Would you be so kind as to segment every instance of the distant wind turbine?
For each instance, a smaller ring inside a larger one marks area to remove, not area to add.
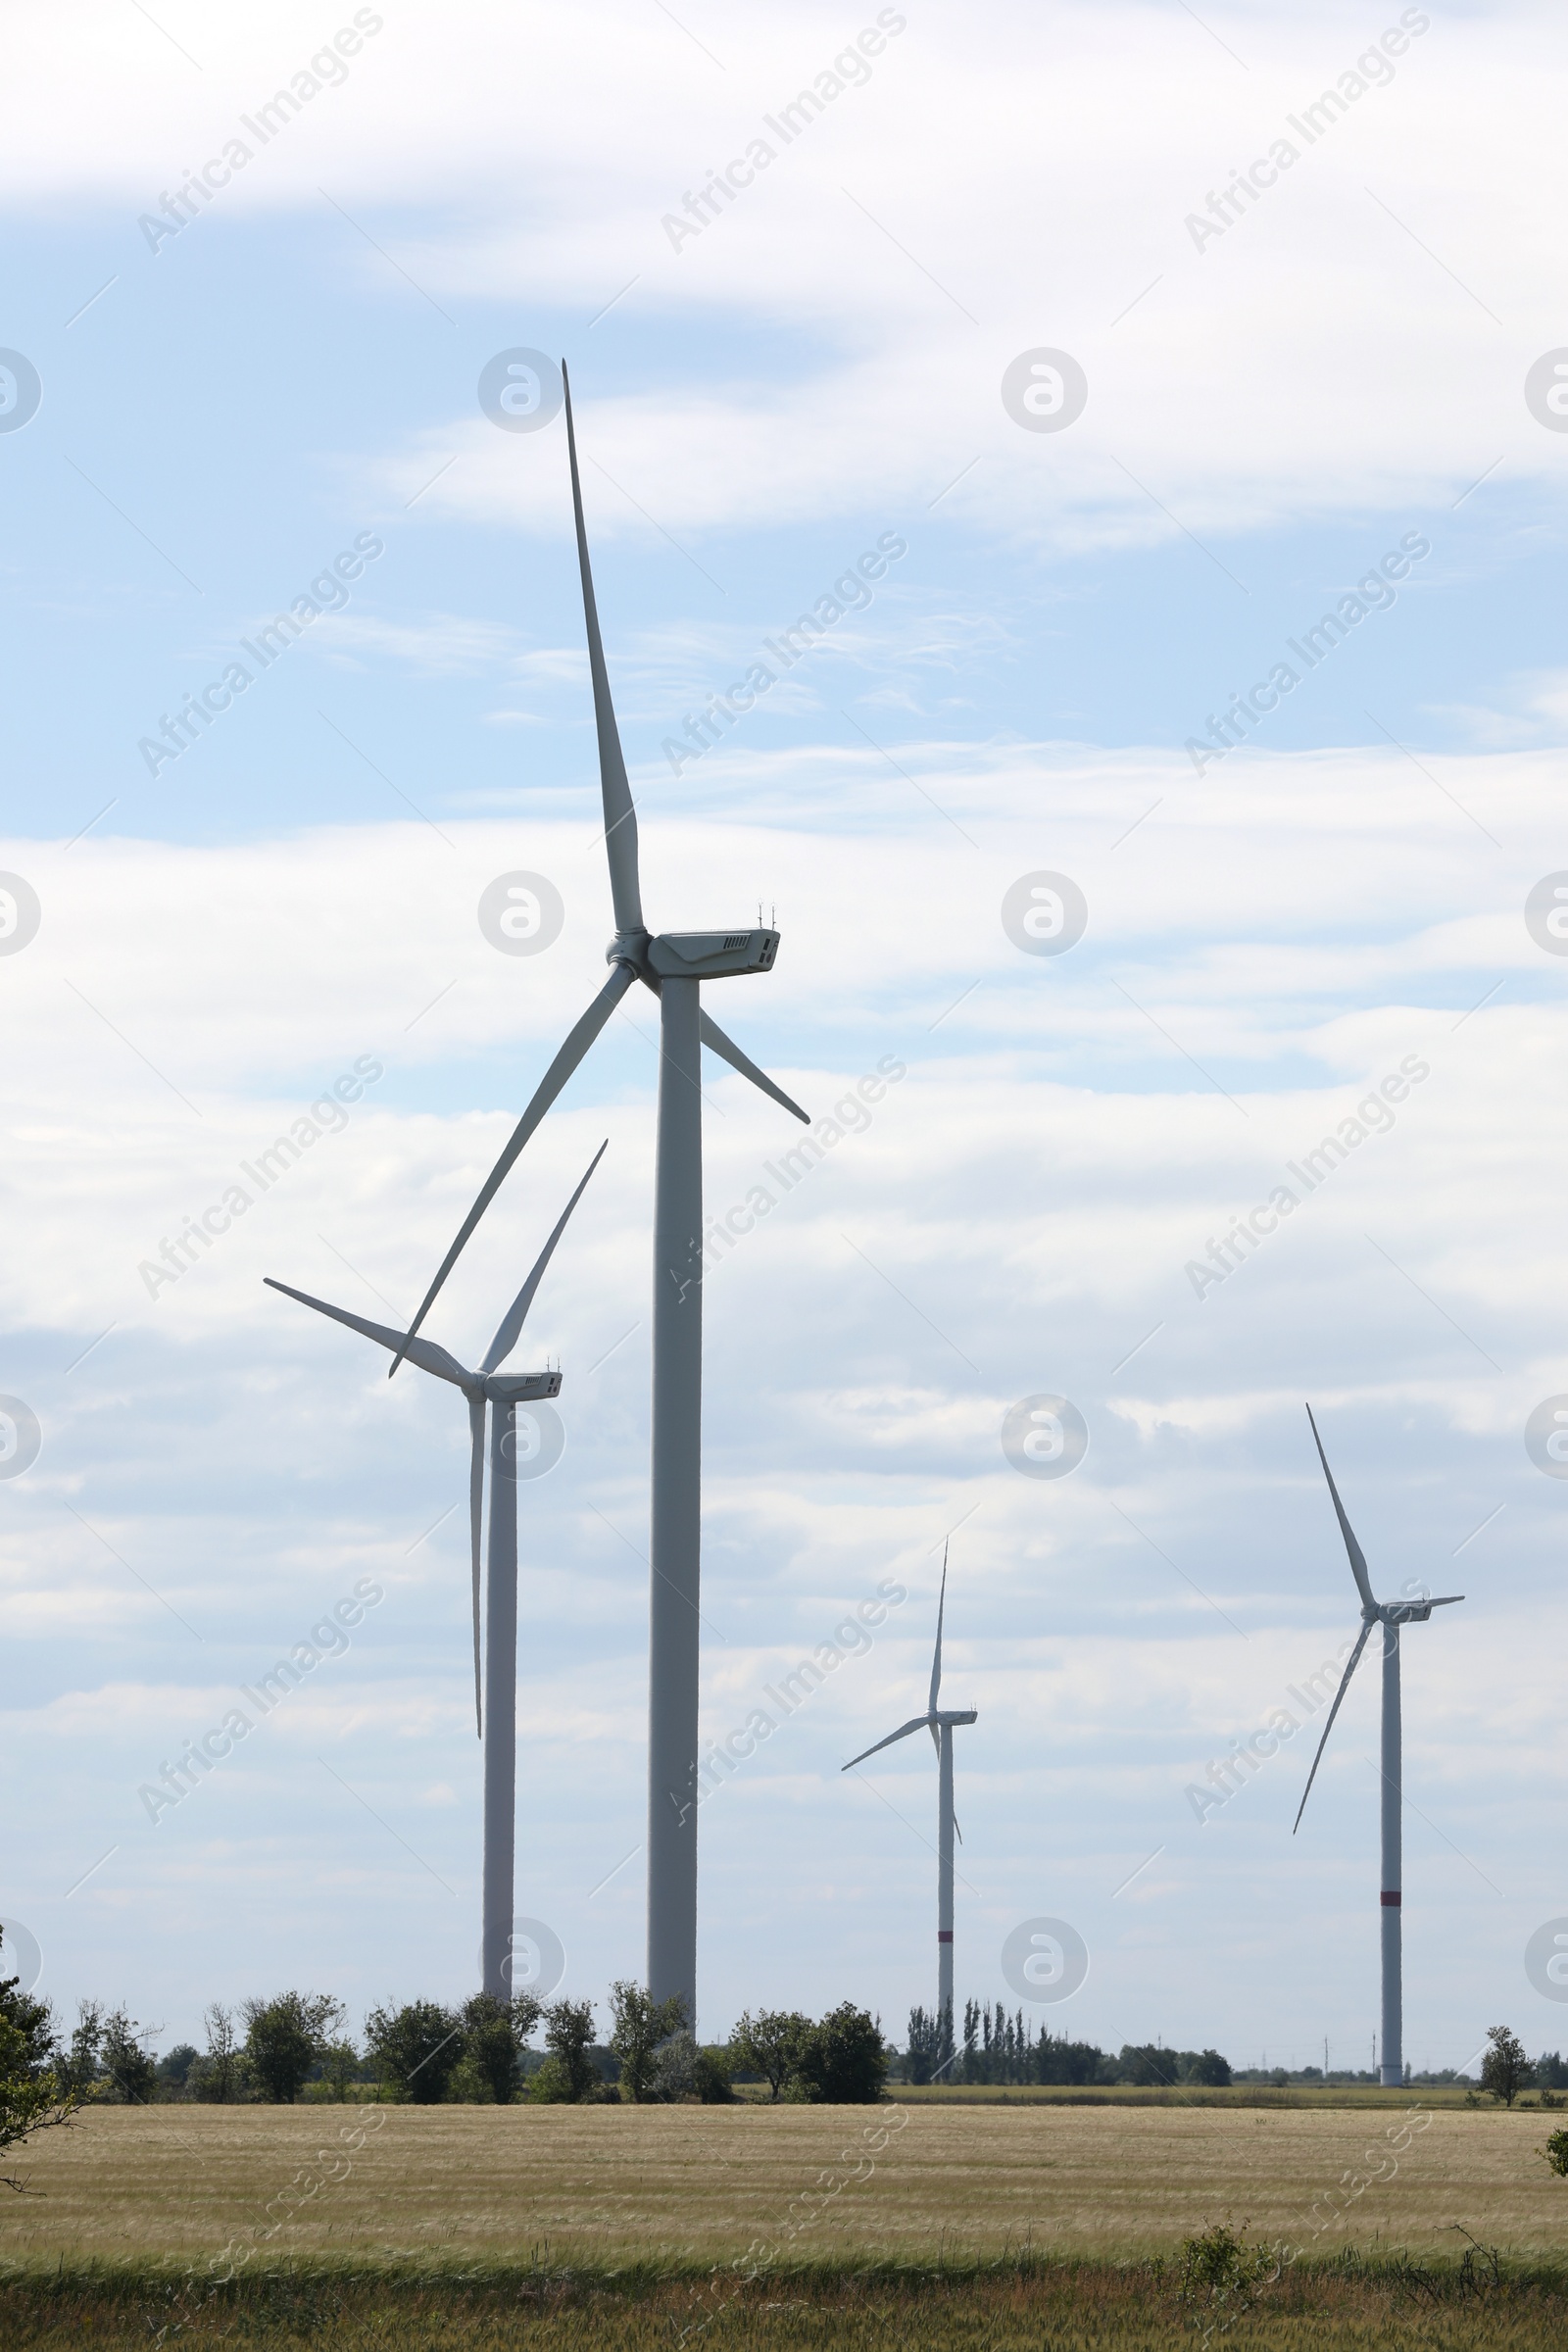
[[[498,1369],[516,1345],[543,1273],[607,1146],[601,1145],[517,1296],[506,1313],[478,1369],[469,1371],[438,1345],[371,1322],[268,1277],[268,1285],[360,1333],[428,1372],[461,1388],[467,1398],[470,1432],[469,1514],[476,1731],[483,1740],[483,1851],[481,1963],[483,1989],[508,2000],[514,1910],[517,1595],[516,1405],[560,1394],[561,1373],[505,1376]],[[481,1701],[481,1540],[487,1408],[492,1406],[490,1441],[491,1490],[484,1616],[483,1686]]]
[[[1365,1557],[1348,1520],[1308,1404],[1308,1417],[1362,1604],[1362,1629],[1348,1663],[1308,1777],[1293,1834],[1298,1826],[1329,1735],[1350,1680],[1375,1625],[1383,1626],[1382,1667],[1381,1907],[1382,2017],[1380,2079],[1384,2087],[1398,2087],[1403,2082],[1402,2044],[1401,1822],[1402,1787],[1399,1628],[1408,1623],[1429,1621],[1433,1607],[1457,1603],[1464,1595],[1449,1595],[1419,1601],[1379,1602],[1372,1592]]]
[[[522,1150],[628,990],[639,979],[661,1000],[661,1047],[655,1190],[652,1419],[647,1983],[655,2001],[679,1994],[696,2024],[703,1241],[701,1047],[705,1045],[803,1123],[808,1116],[723,1033],[700,1005],[702,982],[771,969],[780,935],[769,926],[651,935],[644,922],[639,881],[638,831],[604,658],[589,563],[567,373],[562,366],[569,466],[596,722],[605,831],[615,929],[606,953],[612,975],[566,1036],[460,1230],[410,1328],[411,1342],[481,1216]]]
[[[958,1833],[954,1810],[954,1727],[977,1722],[977,1709],[940,1711],[938,1704],[942,1670],[942,1645],[948,1553],[945,1545],[938,1620],[927,1712],[907,1722],[841,1768],[845,1773],[873,1754],[923,1728],[929,1728],[939,1761],[938,1919],[938,2022],[945,2031],[951,2028],[954,1994],[954,1838]]]

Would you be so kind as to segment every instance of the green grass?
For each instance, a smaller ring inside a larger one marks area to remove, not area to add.
[[[359,2275],[283,2267],[204,2294],[151,2265],[61,2271],[53,2280],[0,2283],[0,2337],[9,2352],[52,2352],[156,2346],[310,2347],[321,2352],[492,2352],[525,2343],[532,2352],[754,2352],[829,2346],[855,2352],[1169,2352],[1230,2334],[1249,2352],[1558,2352],[1568,2334],[1568,2277],[1542,2266],[1411,2264],[1397,2257],[1296,2268],[1262,2283],[1246,2303],[1182,2300],[1177,2265],[1016,2261],[982,2266],[902,2265],[846,2273],[817,2268],[745,2281],[729,2272],[656,2277],[557,2270],[542,2248],[540,2262],[513,2270],[489,2266],[464,2277]]]

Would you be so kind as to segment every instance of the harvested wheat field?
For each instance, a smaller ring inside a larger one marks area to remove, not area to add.
[[[1168,2251],[1208,2225],[1225,2221],[1319,2260],[1349,2242],[1451,2260],[1470,2233],[1531,2259],[1568,2258],[1568,2187],[1536,2153],[1545,2132],[1540,2114],[1419,2109],[1376,2116],[1341,2110],[899,2107],[873,2109],[468,2107],[99,2109],[29,2147],[24,2176],[32,2193],[0,2205],[0,2251],[11,2273],[155,2261],[215,2274],[256,2261],[459,2270],[474,2264],[685,2274],[748,2258],[773,2269],[989,2262],[1010,2254],[1123,2261]]]

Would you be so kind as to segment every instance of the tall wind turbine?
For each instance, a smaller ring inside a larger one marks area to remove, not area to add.
[[[510,1970],[514,1910],[517,1596],[516,1421],[517,1403],[559,1395],[560,1372],[504,1376],[499,1368],[516,1345],[543,1274],[570,1216],[608,1146],[602,1145],[552,1232],[524,1285],[503,1318],[480,1366],[469,1371],[438,1345],[392,1330],[267,1277],[268,1284],[461,1388],[467,1398],[470,1430],[469,1512],[476,1733],[483,1739],[483,1843],[481,1971],[483,1989],[506,2001],[511,1996]],[[483,1684],[481,1700],[481,1539],[487,1413],[489,1407],[491,1486],[484,1612]]]
[[[939,1762],[938,1918],[938,2016],[945,2029],[951,2028],[954,1994],[954,1839],[958,1833],[954,1811],[954,1727],[977,1722],[977,1710],[941,1710],[938,1705],[942,1668],[942,1640],[948,1559],[945,1545],[938,1620],[927,1712],[907,1722],[841,1768],[845,1773],[873,1754],[923,1728],[929,1728]]]
[[[1461,1594],[1417,1601],[1379,1602],[1372,1592],[1365,1556],[1348,1523],[1308,1405],[1308,1417],[1362,1604],[1362,1628],[1348,1660],[1312,1765],[1292,1836],[1299,1823],[1326,1742],[1352,1675],[1374,1627],[1382,1625],[1381,1828],[1381,1919],[1382,2021],[1380,2076],[1382,2087],[1398,2087],[1402,2082],[1402,1962],[1401,1740],[1399,1631],[1404,1624],[1429,1621],[1433,1608],[1464,1599]]]
[[[655,2000],[680,1995],[696,2021],[696,1980],[703,1230],[701,1052],[704,1044],[805,1124],[808,1116],[720,1030],[699,1004],[702,982],[770,970],[780,935],[770,926],[651,934],[644,921],[638,869],[638,834],[603,652],[586,541],[569,384],[562,368],[572,498],[597,729],[605,833],[615,931],[606,952],[612,974],[561,1047],[466,1219],[410,1328],[411,1342],[473,1230],[523,1148],[629,988],[640,979],[661,1001],[661,1042],[654,1223],[647,1979]]]

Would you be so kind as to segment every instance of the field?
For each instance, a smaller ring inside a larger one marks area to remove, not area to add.
[[[1409,2103],[1389,2107],[891,2102],[878,2109],[254,2107],[103,2108],[34,2143],[18,2169],[28,2189],[0,2203],[0,2339],[9,2348],[169,2340],[385,2345],[637,2347],[712,2334],[749,2345],[1166,2346],[1232,2323],[1244,2343],[1534,2346],[1568,2341],[1568,2187],[1537,2154],[1552,2118]],[[1267,2265],[1251,2295],[1183,2303],[1177,2294],[1180,2243],[1218,2224],[1292,2248],[1294,2260]]]

